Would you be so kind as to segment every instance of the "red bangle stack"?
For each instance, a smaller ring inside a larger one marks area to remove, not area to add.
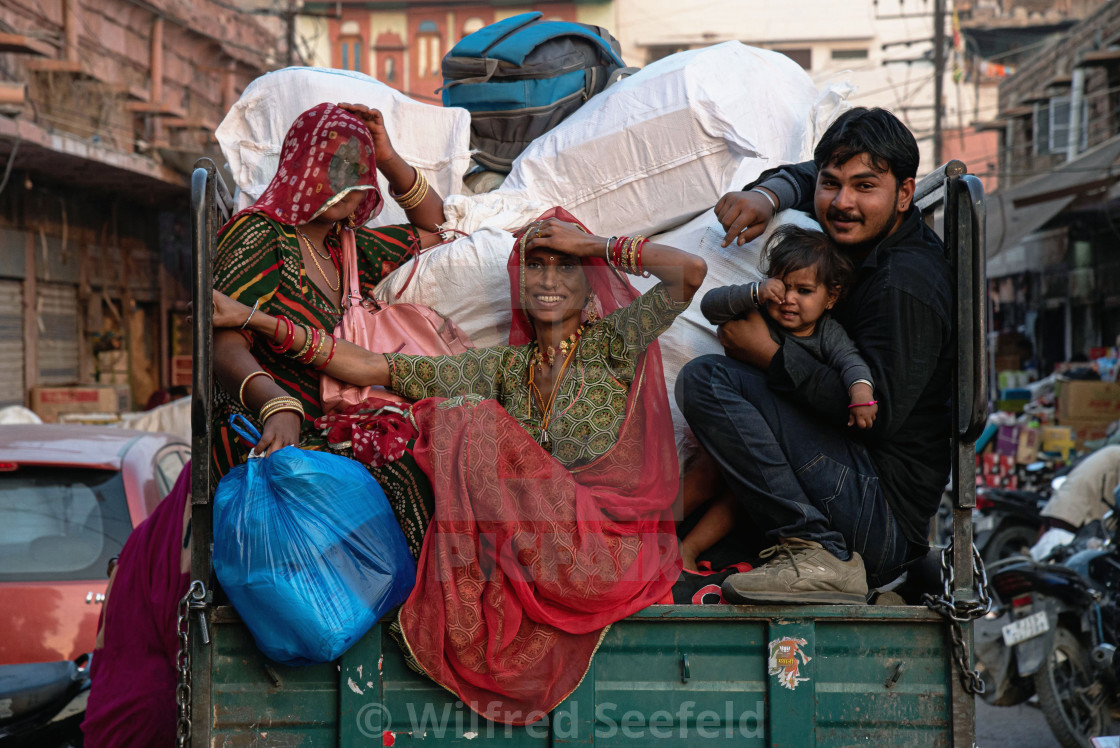
[[[285,353],[289,351],[294,341],[295,326],[293,322],[284,316],[277,316],[277,324],[268,347],[275,352],[280,353]],[[278,343],[274,342],[279,336],[279,328],[282,321],[286,328],[286,333],[282,342]]]
[[[641,262],[641,250],[648,241],[645,237],[639,235],[635,237],[622,237],[612,238],[607,253],[608,262],[613,266],[628,273],[645,277],[649,277],[649,272],[643,270]]]

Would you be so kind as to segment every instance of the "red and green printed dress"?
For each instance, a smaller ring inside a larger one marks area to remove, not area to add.
[[[261,310],[271,315],[284,315],[296,323],[332,331],[341,318],[341,311],[308,279],[296,230],[261,213],[248,213],[235,220],[220,235],[214,266],[214,288],[247,305],[261,299]],[[286,355],[274,353],[265,340],[246,331],[254,357],[284,391],[301,400],[305,414],[299,446],[305,449],[323,449],[327,443],[312,423],[321,414],[320,373]],[[417,235],[411,224],[373,229],[360,228],[355,231],[360,288],[364,294],[404,259]],[[374,472],[397,511],[411,545],[427,523],[431,492],[421,473],[407,457]],[[255,414],[241,407],[236,392],[227,393],[220,387],[215,388],[212,428],[214,434],[212,460],[215,481],[246,459],[250,448],[228,427],[231,414],[241,413],[258,425]],[[340,245],[333,233],[326,240],[338,269]]]

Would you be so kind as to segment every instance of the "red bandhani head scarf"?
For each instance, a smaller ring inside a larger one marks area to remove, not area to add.
[[[248,213],[260,212],[285,225],[302,225],[308,223],[354,190],[361,190],[366,193],[353,215],[355,225],[361,226],[380,212],[383,201],[377,182],[375,150],[368,128],[361,119],[333,104],[323,102],[299,115],[289,128],[282,146],[278,171],[258,200],[251,206],[235,215],[227,224]]]

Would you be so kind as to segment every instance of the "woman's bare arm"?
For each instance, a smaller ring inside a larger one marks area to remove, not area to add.
[[[371,352],[342,340],[337,340],[334,354],[327,365],[321,371],[337,379],[359,386],[389,386],[390,381],[388,362],[384,355]],[[220,292],[214,291],[214,328],[239,327],[249,318],[248,329],[274,342],[281,342],[287,334],[287,326],[271,315],[258,311],[250,316],[251,308],[231,299]],[[295,325],[291,350],[299,351],[305,345],[307,333],[301,325]],[[324,345],[320,355],[308,365],[319,366],[330,356],[330,343]]]

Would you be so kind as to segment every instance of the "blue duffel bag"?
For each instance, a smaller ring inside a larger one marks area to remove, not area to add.
[[[340,455],[287,447],[266,458],[253,457],[221,478],[214,499],[213,564],[219,581],[264,655],[279,663],[294,665],[320,663],[337,659],[389,610],[403,602],[414,587],[416,568],[402,532],[383,491],[364,466]],[[233,428],[255,444],[260,436],[242,416],[233,417]]]
[[[617,40],[601,27],[569,22],[542,20],[542,12],[520,14],[487,26],[461,39],[442,60],[442,101],[445,106],[463,107],[471,112],[471,144],[474,160],[487,169],[508,174],[513,161],[530,143],[578,109],[587,99],[603,90],[618,71],[625,70]]]

